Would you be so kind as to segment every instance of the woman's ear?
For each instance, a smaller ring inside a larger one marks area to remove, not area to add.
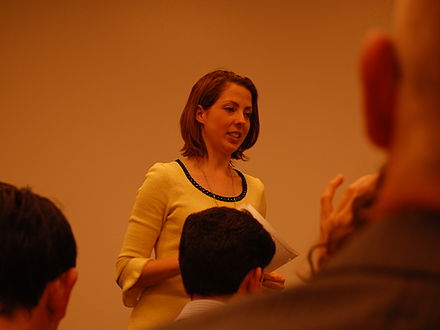
[[[200,105],[198,105],[196,111],[196,119],[199,123],[204,124],[206,114],[206,110]]]
[[[398,64],[392,40],[386,35],[379,31],[374,31],[369,34],[366,39],[361,56],[360,69],[364,98],[364,108],[368,135],[371,141],[379,147],[386,148],[390,146],[392,138],[395,106],[399,73]]]

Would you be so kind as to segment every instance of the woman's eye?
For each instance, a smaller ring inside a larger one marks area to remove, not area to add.
[[[248,118],[250,118],[252,114],[251,112],[247,112],[246,114],[245,112],[245,116]]]
[[[232,107],[224,107],[225,110],[229,112],[233,112],[234,110],[234,108]]]

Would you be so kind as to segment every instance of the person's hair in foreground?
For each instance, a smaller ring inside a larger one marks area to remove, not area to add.
[[[275,245],[270,235],[256,219],[248,212],[225,207],[216,207],[189,215],[183,227],[179,253],[179,261],[183,282],[187,294],[207,297],[232,295],[237,292],[242,281],[250,271],[259,267],[264,268],[271,260],[275,252]]]
[[[76,280],[77,274],[74,268],[76,263],[76,243],[69,224],[62,212],[48,199],[34,193],[28,188],[19,189],[9,184],[0,182],[0,326],[3,321],[14,323],[18,313],[28,315],[29,321],[37,314],[36,309],[48,314],[45,318],[50,321],[44,325],[38,324],[43,329],[55,329],[59,322],[63,318],[71,290]]]
[[[197,110],[199,106],[206,110],[212,106],[217,100],[224,89],[230,83],[234,83],[245,88],[251,93],[252,99],[252,111],[250,119],[250,129],[245,139],[239,149],[232,154],[230,158],[246,160],[244,151],[250,148],[256,143],[259,133],[258,93],[254,84],[249,78],[241,76],[231,71],[220,70],[216,70],[205,75],[196,82],[191,91],[187,102],[181,115],[180,122],[181,134],[185,144],[181,150],[183,156],[188,157],[204,157],[207,153],[206,147],[201,132],[201,125],[196,119]]]

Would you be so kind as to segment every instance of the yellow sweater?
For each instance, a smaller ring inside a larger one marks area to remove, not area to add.
[[[266,209],[264,186],[259,179],[246,175],[243,186],[247,185],[247,191],[241,194],[242,199],[235,202],[226,202],[214,199],[203,192],[192,183],[178,163],[174,161],[169,163],[156,163],[148,170],[144,183],[138,190],[121,251],[117,259],[116,268],[116,279],[123,292],[123,301],[126,306],[133,307],[128,327],[129,330],[146,329],[174,319],[189,300],[184,290],[180,275],[176,276],[152,287],[136,290],[131,289],[140,275],[145,264],[152,259],[153,249],[156,257],[160,258],[178,255],[180,237],[183,224],[187,216],[192,213],[216,206],[238,207],[245,202],[253,205],[264,217]]]

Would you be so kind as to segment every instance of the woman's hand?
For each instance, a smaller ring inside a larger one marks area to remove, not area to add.
[[[269,273],[265,273],[263,274],[262,285],[263,286],[267,288],[278,290],[283,290],[285,287],[285,278],[281,275],[277,273],[273,272]]]

